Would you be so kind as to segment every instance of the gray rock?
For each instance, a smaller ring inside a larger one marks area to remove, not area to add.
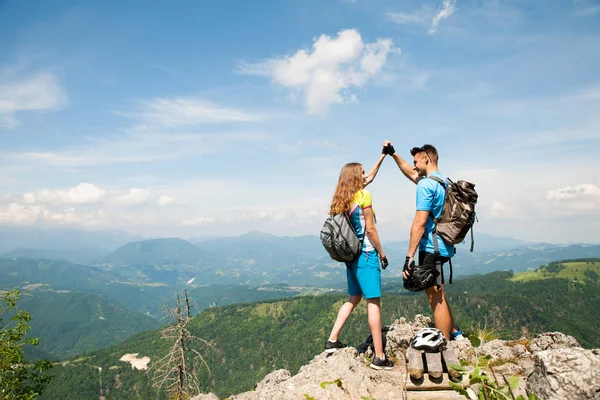
[[[397,320],[391,325],[389,330],[386,335],[386,346],[385,351],[389,356],[400,359],[404,357],[404,351],[410,346],[410,342],[415,333],[422,328],[432,326],[431,319],[420,314],[417,314],[413,322],[408,322],[404,317]]]
[[[515,362],[524,359],[531,360],[533,363],[533,358],[531,354],[523,344],[515,344],[505,340],[495,339],[480,346],[480,352],[491,356],[490,362],[493,363],[499,364],[506,361],[510,361]]]
[[[500,360],[507,360],[511,359],[513,355],[511,349],[506,345],[507,341],[505,340],[495,339],[481,345],[478,350],[483,354],[492,356],[490,362],[496,362]]]
[[[345,348],[331,355],[324,353],[317,356],[308,364],[302,367],[297,375],[275,384],[258,386],[254,391],[246,392],[230,397],[231,400],[260,400],[303,399],[305,395],[318,399],[354,399],[359,400],[363,397],[372,397],[380,400],[397,398],[402,392],[402,387],[405,377],[405,370],[403,365],[397,365],[392,371],[376,371],[370,368],[367,361],[352,348]]]
[[[533,373],[529,376],[526,387],[528,393],[534,393],[542,400],[585,400],[600,400],[600,349],[588,350],[576,347],[571,348],[563,348],[540,351],[536,353],[536,361]]]
[[[549,332],[538,335],[532,340],[531,345],[531,352],[536,353],[534,352],[542,351],[550,349],[571,348],[577,347],[581,347],[575,338],[571,336],[566,335],[560,332]]]
[[[476,356],[475,349],[469,339],[465,338],[464,340],[457,340],[451,342],[453,346],[458,352],[458,358],[461,360],[467,360],[469,363],[474,364],[476,363]]]
[[[488,355],[491,357],[489,361],[495,372],[506,375],[518,375],[525,376],[532,372],[535,360],[533,356],[528,350],[526,346],[519,341],[514,342],[503,340],[495,339],[482,344],[479,348],[475,349],[471,348],[471,351],[466,347],[458,353],[460,358],[469,360],[472,364],[476,363],[478,357]],[[455,345],[461,341],[454,341]]]
[[[276,385],[292,377],[289,371],[284,369],[280,369],[270,373],[263,378],[263,380],[258,383],[255,390],[259,390],[265,387]]]
[[[314,357],[310,363],[301,367],[298,374],[292,376],[288,370],[280,370],[270,373],[251,391],[232,396],[230,400],[262,400],[303,399],[310,397],[317,399],[351,399],[374,398],[381,400],[401,398],[407,377],[405,353],[415,332],[424,327],[431,326],[431,319],[418,314],[412,322],[402,318],[394,322],[386,334],[386,352],[396,364],[391,371],[376,371],[370,368],[368,356],[373,354],[371,349],[361,356],[355,348],[348,347],[333,354],[322,353]],[[450,342],[458,351],[460,360],[468,360],[471,366],[475,365],[481,356],[490,355],[490,364],[496,376],[519,376],[519,386],[514,390],[515,396],[534,392],[541,400],[580,400],[600,400],[600,350],[585,350],[579,347],[576,339],[558,332],[539,335],[530,343],[523,338],[516,341],[492,340],[475,349],[468,339]],[[451,391],[411,392],[409,398],[422,399],[462,398],[455,392]],[[193,400],[215,400],[217,396],[209,397],[200,397]]]
[[[523,376],[527,376],[533,372],[535,361],[534,357],[523,344],[514,344],[514,342],[509,342],[506,344],[510,347],[513,358],[506,360],[502,360],[506,362],[496,366],[495,371],[501,374],[512,376],[518,375]]]

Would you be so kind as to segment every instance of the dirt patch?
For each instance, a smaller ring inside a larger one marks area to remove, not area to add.
[[[150,358],[146,356],[142,357],[143,358],[138,358],[138,353],[135,353],[131,354],[126,354],[121,357],[120,361],[131,363],[132,369],[144,370],[148,370],[148,363],[150,362]]]

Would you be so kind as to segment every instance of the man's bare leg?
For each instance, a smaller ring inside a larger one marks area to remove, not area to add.
[[[445,303],[447,304],[450,315],[451,321],[451,332],[454,332],[458,330],[458,327],[456,323],[452,313],[451,308],[447,299],[446,295],[444,294]]]
[[[452,328],[452,316],[444,292],[444,285],[438,290],[436,285],[425,290],[428,297],[428,300],[434,316],[434,323],[437,329],[441,330],[447,340],[450,340],[450,335]]]

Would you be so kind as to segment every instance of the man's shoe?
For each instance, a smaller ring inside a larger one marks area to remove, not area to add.
[[[460,328],[457,327],[457,330],[450,333],[451,340],[464,340],[465,338],[462,333],[460,329]]]
[[[333,353],[338,350],[347,347],[347,345],[337,340],[333,342],[328,340],[326,343],[325,350],[326,353]]]
[[[393,368],[394,364],[391,360],[384,356],[384,358],[382,359],[378,357],[374,357],[374,358],[370,366],[374,369],[379,370],[390,370]]]

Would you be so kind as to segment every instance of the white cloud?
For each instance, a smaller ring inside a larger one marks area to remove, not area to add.
[[[55,222],[59,223],[76,224],[80,224],[84,225],[85,224],[81,217],[75,212],[75,209],[71,208],[58,213],[54,213],[46,212],[44,215],[44,219]]]
[[[34,204],[36,201],[36,195],[33,193],[29,192],[24,194],[22,199],[23,203],[28,204]]]
[[[14,196],[11,194],[5,193],[1,193],[0,196],[0,204],[2,204],[11,203],[15,201],[15,196]]]
[[[354,29],[341,30],[336,37],[322,35],[314,41],[312,51],[298,50],[294,55],[271,59],[255,64],[242,64],[239,69],[240,73],[268,76],[276,83],[285,87],[302,92],[305,99],[305,106],[310,114],[325,114],[331,105],[358,101],[353,89],[362,87],[382,69],[390,52],[400,50],[393,47],[391,39],[379,39],[372,43],[364,43],[359,32]]]
[[[0,210],[0,222],[9,224],[26,225],[34,224],[44,213],[45,209],[40,206],[36,206],[22,205],[17,203],[13,203]]]
[[[76,204],[87,204],[98,203],[106,193],[106,191],[90,183],[80,183],[80,184],[72,188],[64,190],[42,190],[36,193],[29,192],[23,195],[23,201],[25,204],[48,203]]]
[[[5,159],[19,163],[69,167],[80,166],[89,166],[122,163],[133,163],[150,162],[171,159],[181,159],[186,157],[214,153],[227,146],[232,142],[244,144],[266,140],[266,135],[259,132],[186,133],[176,133],[158,132],[142,127],[137,127],[126,134],[121,136],[114,136],[89,139],[87,143],[58,151],[36,151],[0,153]]]
[[[241,110],[219,106],[205,100],[191,97],[179,97],[175,98],[159,98],[143,101],[139,110],[132,115],[140,119],[143,123],[170,128],[208,124],[226,123],[235,122],[256,122],[262,120],[262,116]]]
[[[307,149],[325,149],[333,151],[340,151],[341,147],[339,143],[336,143],[328,139],[322,137],[320,138],[297,138],[293,140],[284,141],[276,143],[275,149],[279,152],[285,152],[287,153],[292,152],[297,153],[303,151]]]
[[[490,214],[491,218],[496,219],[510,219],[518,217],[518,213],[517,209],[513,206],[497,201],[492,203]]]
[[[404,25],[422,25],[426,24],[428,19],[430,16],[430,11],[428,7],[423,6],[420,10],[409,13],[403,12],[388,12],[386,15],[388,19],[397,24]]]
[[[575,16],[579,17],[583,17],[590,16],[600,13],[600,5],[592,1],[584,0],[574,0],[575,10]]]
[[[327,210],[327,206],[323,204],[308,204],[304,202],[294,204],[288,203],[282,205],[278,204],[249,207],[227,206],[222,208],[212,209],[203,209],[206,214],[200,217],[189,218],[181,220],[178,225],[187,227],[198,226],[213,225],[219,228],[227,226],[234,229],[244,226],[248,229],[265,229],[265,227],[273,225],[283,229],[307,224],[322,223],[326,217]]]
[[[547,198],[550,200],[559,200],[557,201],[566,200],[588,198],[600,198],[600,187],[593,184],[579,184],[581,185],[569,186],[560,189],[554,190],[549,191]]]
[[[179,225],[184,226],[199,226],[210,225],[216,222],[216,218],[212,217],[198,217],[190,219],[184,220],[179,223]]]
[[[125,206],[131,206],[145,204],[147,201],[150,194],[150,191],[146,189],[132,188],[127,193],[120,195],[116,196],[112,201],[113,204]]]
[[[67,224],[79,226],[91,226],[99,224],[104,217],[104,211],[100,210],[90,213],[78,213],[72,208],[57,212],[53,212],[43,205],[32,205],[12,203],[7,206],[0,209],[0,223],[11,225],[32,225],[39,222],[47,222],[55,224]]]
[[[171,205],[175,203],[175,199],[173,197],[165,195],[161,195],[157,200],[157,204],[160,206],[164,206]]]
[[[22,203],[26,205],[45,204],[64,204],[83,205],[103,203],[107,203],[118,206],[130,206],[143,204],[147,202],[151,191],[146,189],[132,188],[125,192],[113,191],[109,192],[90,183],[81,183],[71,189],[46,190],[42,190],[38,192],[29,192],[22,195]]]
[[[434,17],[429,32],[431,34],[435,33],[438,25],[441,20],[446,19],[451,16],[454,12],[456,8],[455,7],[457,0],[443,0],[441,5],[439,6],[437,14]]]
[[[565,96],[565,101],[580,100],[586,100],[595,101],[600,100],[600,84],[597,83],[592,85],[586,85],[587,87],[578,92],[576,92],[571,95]]]
[[[313,219],[318,216],[323,214],[324,210],[314,206],[292,207],[288,205],[281,207],[260,208],[231,210],[223,220],[226,223],[236,223],[242,221],[270,221],[279,223],[283,222],[287,225],[295,225]]]
[[[47,73],[38,73],[32,77],[24,80],[8,82],[4,82],[0,81],[0,127],[4,126],[10,128],[16,127],[19,123],[16,117],[17,113],[25,111],[47,111],[59,109],[63,107],[67,104],[68,99],[58,80],[54,75]]]

